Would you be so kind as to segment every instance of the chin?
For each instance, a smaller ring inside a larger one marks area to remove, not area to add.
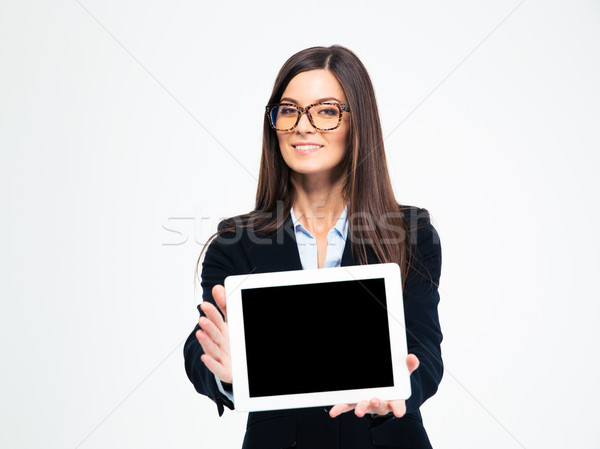
[[[297,154],[294,148],[288,148],[285,154],[282,154],[286,165],[294,172],[303,175],[321,175],[331,173],[342,161],[330,160],[332,158],[326,158],[327,154],[322,154],[323,149],[310,155],[301,155]]]
[[[288,165],[292,171],[298,174],[303,175],[322,175],[332,173],[335,167],[336,166],[324,166],[320,164],[292,164]]]

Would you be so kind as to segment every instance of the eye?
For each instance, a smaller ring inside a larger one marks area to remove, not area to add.
[[[319,109],[318,111],[319,115],[321,115],[325,117],[336,117],[339,115],[339,111],[336,107],[330,106],[326,106],[324,107]]]
[[[288,106],[280,106],[279,109],[278,114],[283,115],[295,115],[297,114],[297,110],[295,108]]]

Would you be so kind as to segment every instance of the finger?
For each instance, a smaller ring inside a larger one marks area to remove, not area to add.
[[[406,412],[406,404],[404,400],[393,400],[395,401],[390,401],[390,404],[391,410],[396,418],[400,418],[404,416]]]
[[[198,322],[203,331],[214,341],[214,343],[220,346],[224,346],[224,337],[221,331],[209,318],[205,317],[200,317]]]
[[[201,308],[204,313],[209,320],[213,323],[222,331],[225,327],[225,323],[221,314],[215,305],[207,301],[203,301],[201,304]]]
[[[222,352],[218,345],[202,330],[198,330],[196,333],[196,337],[198,340],[204,352],[214,359],[220,362],[224,359]]]
[[[206,354],[202,354],[201,359],[202,361],[210,371],[214,374],[223,382],[232,383],[232,379],[230,367],[225,366]]]
[[[382,401],[378,398],[374,398],[369,401],[369,406],[365,413],[374,413],[378,415],[384,415],[388,414],[391,410],[391,408],[388,401]]]
[[[370,404],[370,400],[364,400],[359,402],[358,402],[355,408],[355,415],[359,417],[363,417],[369,408]]]
[[[338,404],[336,405],[330,409],[329,413],[330,417],[334,418],[340,415],[353,409],[356,405],[357,404]]]
[[[225,318],[225,322],[227,320],[226,303],[226,298],[225,289],[223,285],[215,285],[212,290],[213,296],[218,306],[222,312]]]
[[[420,363],[420,362],[416,355],[412,354],[408,354],[408,355],[406,360],[410,375],[411,374],[419,367]]]

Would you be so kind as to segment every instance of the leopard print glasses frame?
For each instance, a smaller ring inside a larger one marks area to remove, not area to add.
[[[302,113],[306,114],[312,126],[316,129],[322,131],[329,131],[337,129],[341,123],[343,111],[350,112],[349,104],[347,104],[332,102],[321,102],[308,105],[309,106],[304,107],[289,103],[280,103],[266,106],[266,114],[269,120],[269,122],[272,128],[277,131],[290,131],[296,128],[300,120]],[[320,128],[315,125],[312,115],[309,111],[315,106],[319,106],[322,105],[329,105],[336,106],[339,112],[338,119],[336,126],[329,128]],[[292,127],[285,129],[277,129],[275,122],[275,117],[272,116],[277,114],[278,108],[282,106],[291,107],[297,111],[297,119]]]

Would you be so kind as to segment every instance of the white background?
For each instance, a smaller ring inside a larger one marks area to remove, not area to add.
[[[443,348],[446,371],[438,393],[421,408],[434,448],[591,448],[600,446],[597,405],[600,399],[597,322],[600,314],[597,280],[600,267],[598,154],[600,150],[600,3],[593,1],[540,1],[314,2],[57,1],[1,0],[0,5],[0,170],[2,221],[0,341],[2,346],[0,446],[10,448],[236,448],[242,443],[246,415],[229,411],[220,419],[212,402],[196,393],[183,371],[182,342],[195,324],[200,291],[194,291],[194,266],[203,241],[214,231],[219,218],[249,211],[253,207],[264,109],[278,68],[292,53],[313,45],[343,44],[356,52],[371,73],[380,107],[391,174],[398,201],[428,208],[441,237],[444,251],[440,314],[445,338]],[[226,112],[233,104],[240,113],[231,121]]]

